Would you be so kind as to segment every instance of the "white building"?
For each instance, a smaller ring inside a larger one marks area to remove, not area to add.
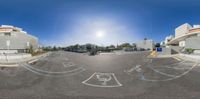
[[[149,39],[145,40],[144,40],[136,42],[136,47],[140,49],[151,50],[153,50],[155,47],[155,42],[153,40]]]
[[[21,28],[16,27],[8,25],[3,25],[1,26],[0,27],[0,53],[15,53],[26,52],[27,49],[30,49],[31,46],[35,52],[38,48],[38,38],[29,34],[21,29]]]
[[[200,25],[195,25],[191,26],[190,24],[186,23],[180,26],[175,29],[175,38],[171,39],[167,44],[169,45],[178,46],[184,48],[191,48],[195,50],[200,50]]]

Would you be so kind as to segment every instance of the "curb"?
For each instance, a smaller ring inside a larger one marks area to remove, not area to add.
[[[0,67],[18,67],[20,65],[16,64],[0,64]]]
[[[17,61],[5,62],[0,63],[0,67],[17,67],[20,65],[17,63],[24,62],[32,63],[38,60],[38,58],[45,57],[51,53],[49,52],[38,56],[34,56],[29,59],[25,59],[20,61],[20,60]]]
[[[191,55],[183,54],[179,54],[180,57],[178,57],[184,60],[195,62],[199,62],[200,60],[200,56],[198,55]]]

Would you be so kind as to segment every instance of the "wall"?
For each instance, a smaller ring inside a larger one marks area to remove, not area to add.
[[[162,52],[157,52],[158,55],[171,55],[172,53],[172,52],[171,48],[162,48]]]
[[[199,49],[200,49],[200,37],[198,35],[197,37],[193,37],[189,38],[186,39],[186,44],[185,48]]]
[[[0,60],[2,61],[6,61],[19,60],[27,58],[30,58],[31,56],[31,54],[9,54],[3,55],[5,54],[0,54]]]
[[[183,47],[177,46],[169,46],[170,49],[171,47],[172,54],[176,54],[179,53],[182,49],[183,51]]]
[[[18,53],[18,51],[16,50],[0,50],[0,54],[7,53]]]
[[[33,45],[33,49],[36,50],[38,47],[38,42],[37,38],[34,37],[30,35],[24,33],[18,32],[11,32],[12,35],[10,36],[0,35],[0,49],[3,50],[8,49],[7,44],[6,46],[6,41],[9,40],[10,42],[9,50],[10,49],[17,49],[15,50],[20,49],[26,49],[30,47],[28,45],[27,47],[27,42],[29,42],[31,46],[32,45]],[[0,34],[4,34],[5,33],[0,33]]]
[[[180,41],[179,44],[180,47],[185,47],[185,41]]]
[[[140,48],[153,50],[154,48],[154,44],[153,40],[145,40],[147,41],[144,40],[136,43],[137,48]]]

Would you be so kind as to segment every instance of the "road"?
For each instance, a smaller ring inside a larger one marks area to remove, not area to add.
[[[199,99],[200,95],[200,78],[199,80],[200,71],[199,64],[197,63],[182,60],[180,61],[173,58],[152,58],[154,59],[147,58],[150,52],[143,52],[111,53],[93,56],[89,56],[86,54],[73,53],[71,52],[57,51],[59,52],[53,52],[48,56],[41,58],[35,62],[29,64],[27,63],[21,63],[19,67],[11,68],[6,68],[0,71],[0,99]]]

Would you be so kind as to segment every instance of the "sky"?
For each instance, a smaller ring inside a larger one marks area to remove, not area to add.
[[[78,43],[81,44],[90,43],[100,45],[120,44],[125,42],[132,43],[142,40],[145,38],[152,39],[156,42],[162,41],[166,36],[174,34],[174,29],[180,25],[186,23],[188,23],[192,25],[196,24],[200,24],[200,1],[198,0],[0,0],[0,24],[11,25],[22,28],[30,34],[38,37],[41,45],[52,45],[65,46]]]

